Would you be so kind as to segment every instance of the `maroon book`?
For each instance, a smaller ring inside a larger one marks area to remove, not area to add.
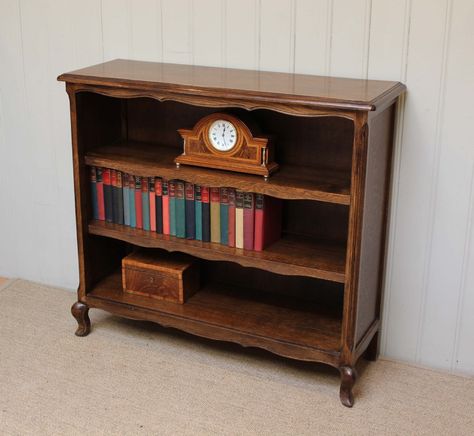
[[[255,218],[254,241],[254,250],[261,251],[271,244],[279,239],[281,234],[282,201],[279,199],[261,194],[255,194]]]
[[[244,249],[249,250],[254,250],[254,231],[255,209],[255,197],[253,193],[244,192],[244,197],[243,219],[244,223]]]

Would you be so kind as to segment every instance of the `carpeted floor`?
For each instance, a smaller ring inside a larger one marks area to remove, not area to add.
[[[245,350],[235,345],[214,343],[154,325],[125,320],[91,309],[92,333],[83,339],[73,336],[76,324],[69,311],[75,297],[73,293],[19,280],[5,283],[0,289],[0,435],[7,435],[169,434],[176,435],[318,435],[347,434],[374,435],[474,435],[474,379],[454,376],[382,360],[371,364],[363,362],[359,367],[360,379],[355,389],[356,403],[351,410],[340,405],[338,397],[339,377],[336,371],[323,366],[294,362],[254,350]]]

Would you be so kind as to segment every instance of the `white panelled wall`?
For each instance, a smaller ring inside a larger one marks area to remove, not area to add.
[[[394,163],[387,268],[385,283],[382,353],[388,357],[474,375],[474,61],[474,0],[80,0],[0,0],[0,275],[20,277],[69,288],[78,286],[68,104],[63,84],[55,81],[59,73],[119,57],[123,58],[403,81],[409,90],[399,110]]]

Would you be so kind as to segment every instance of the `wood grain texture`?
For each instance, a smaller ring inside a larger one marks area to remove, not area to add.
[[[119,59],[61,75],[57,79],[71,83],[111,86],[140,90],[171,91],[175,94],[188,94],[230,98],[234,96],[245,97],[277,103],[292,103],[344,110],[374,110],[385,101],[386,95],[393,91],[399,94],[405,90],[405,86],[397,82],[372,81],[304,75],[289,75],[284,73],[264,72],[255,71],[145,62]]]
[[[100,221],[90,221],[88,228],[88,232],[95,235],[105,236],[149,248],[162,248],[169,251],[179,251],[210,260],[234,261],[245,267],[259,267],[279,274],[308,276],[338,282],[344,282],[344,247],[340,245],[308,240],[297,236],[290,236],[284,237],[263,251],[259,252],[246,250],[230,247],[224,245],[184,239]]]
[[[292,299],[273,296],[249,294],[242,289],[236,289],[209,284],[192,297],[183,305],[122,293],[120,276],[118,272],[107,277],[95,286],[87,298],[87,304],[128,318],[151,320],[168,327],[174,327],[204,337],[235,342],[245,346],[257,346],[281,355],[303,360],[320,361],[337,366],[337,351],[340,345],[340,317],[330,312],[326,313],[317,305],[313,306],[304,301],[300,303]]]

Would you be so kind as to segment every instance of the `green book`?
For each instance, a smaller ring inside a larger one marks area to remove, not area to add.
[[[199,185],[195,185],[195,222],[196,226],[195,230],[196,234],[196,240],[203,240],[202,233],[202,201],[201,186]]]
[[[220,188],[220,243],[224,245],[228,245],[228,223],[229,205],[229,201],[228,188],[224,187],[225,188]]]
[[[175,192],[176,190],[175,199],[175,205],[176,235],[177,237],[184,238],[186,237],[185,204],[185,182],[180,180],[175,182]]]
[[[176,201],[176,182],[175,180],[171,180],[170,182],[169,180],[169,217],[170,231],[170,235],[175,236],[176,236],[176,209],[175,205]]]

